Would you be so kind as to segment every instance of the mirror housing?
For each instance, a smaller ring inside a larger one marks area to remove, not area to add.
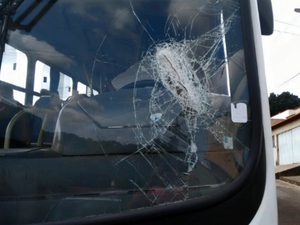
[[[259,14],[261,30],[261,34],[264,35],[270,35],[273,33],[274,27],[273,12],[272,7],[271,0],[257,0],[258,4]]]

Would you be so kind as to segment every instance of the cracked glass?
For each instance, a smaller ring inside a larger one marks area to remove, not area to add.
[[[252,125],[244,51],[239,0],[110,0],[79,0],[37,1],[29,0],[21,4],[14,15],[9,16],[8,28],[0,75],[1,116],[0,185],[0,209],[8,209],[6,214],[0,214],[0,223],[23,224],[66,220],[94,216],[103,216],[184,202],[221,192],[223,188],[231,184],[244,171],[250,151]],[[27,70],[26,86],[18,87],[18,67]],[[23,93],[24,103],[16,102],[17,96],[11,95],[11,89]],[[27,55],[25,60],[20,57],[20,53]],[[32,87],[41,87],[40,92]]]

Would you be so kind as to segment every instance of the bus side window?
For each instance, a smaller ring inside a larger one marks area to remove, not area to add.
[[[5,44],[5,51],[3,55],[3,58],[1,66],[0,76],[0,80],[10,84],[12,84],[18,87],[22,88],[26,88],[27,70],[27,66],[28,60],[26,55],[20,51],[14,48],[9,45]],[[25,101],[25,93],[19,90],[13,90],[14,99],[24,105]]]
[[[87,94],[87,86],[80,82],[78,82],[77,85],[77,90],[79,94]]]
[[[34,92],[40,93],[42,89],[43,90],[50,90],[50,67],[47,65],[39,61],[36,62],[35,71],[34,88]],[[34,95],[33,98],[33,105],[34,105],[36,101],[41,97]]]
[[[67,100],[71,95],[72,97],[73,82],[72,78],[62,73],[60,73],[60,77],[59,81],[58,90],[59,95],[62,100]]]
[[[91,95],[91,88],[87,86],[80,82],[78,82],[77,85],[77,90],[79,94],[86,94],[89,98]],[[99,94],[99,92],[93,89],[93,94],[94,96]]]

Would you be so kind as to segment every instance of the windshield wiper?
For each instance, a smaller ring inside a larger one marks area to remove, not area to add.
[[[24,0],[2,0],[2,2],[0,2],[0,16],[7,15],[14,15],[18,7],[22,4]]]
[[[50,0],[47,2],[45,4],[40,10],[31,20],[28,24],[22,25],[24,24],[21,24],[25,18],[26,19],[29,15],[33,14],[32,13],[42,2],[41,0],[37,0],[33,2],[32,3],[32,4],[28,6],[28,8],[17,18],[13,21],[11,20],[9,25],[9,29],[13,30],[18,29],[22,29],[26,31],[26,32],[30,32],[30,31],[52,7],[57,1],[58,0]],[[17,2],[16,5],[18,8],[21,3],[17,5]],[[25,0],[18,0],[23,2]],[[15,3],[11,3],[14,4],[15,4]]]
[[[4,51],[4,47],[6,39],[6,36],[8,28],[9,21],[11,16],[14,15],[18,7],[22,4],[24,0],[2,0],[0,3],[0,24],[1,22],[0,28],[1,26],[0,35],[0,63],[2,60],[3,53]]]

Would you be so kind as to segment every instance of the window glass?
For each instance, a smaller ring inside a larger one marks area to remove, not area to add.
[[[249,99],[248,78],[245,66],[243,38],[239,0],[214,1],[200,0],[110,0],[73,0],[41,1],[29,0],[23,2],[11,19],[6,39],[7,44],[14,47],[11,54],[3,58],[1,74],[7,74],[6,65],[12,75],[22,67],[17,59],[22,51],[34,64],[28,63],[28,78],[25,99],[33,98],[34,106],[24,108],[10,105],[2,133],[4,157],[0,158],[0,208],[12,209],[0,219],[0,224],[23,224],[59,221],[83,217],[98,216],[173,204],[215,195],[233,182],[242,174],[253,151],[250,147],[252,126],[251,107]],[[17,78],[7,83],[21,87]],[[20,110],[22,114],[10,125],[10,121]],[[2,94],[11,93],[6,87]],[[34,79],[30,75],[35,68]],[[5,133],[9,125],[10,135]]]
[[[98,91],[94,90],[93,91],[93,95],[98,95],[100,93]]]
[[[91,97],[89,96],[91,96],[91,91],[90,87],[87,87],[87,96]],[[93,89],[93,95],[97,95],[99,93],[97,91]]]
[[[62,73],[60,73],[60,77],[58,89],[59,95],[62,100],[66,100],[68,97],[72,96],[72,92],[73,82],[72,78]]]
[[[3,58],[1,64],[0,80],[15,85],[19,87],[25,88],[26,86],[27,70],[27,58],[25,54],[18,50],[7,44],[5,44],[5,50],[3,54]]]
[[[89,87],[85,85],[80,82],[78,82],[77,86],[77,90],[79,94],[86,94],[89,98],[91,95],[91,91],[90,87]],[[93,95],[98,95],[99,93],[99,92],[93,89]]]
[[[34,91],[40,93],[41,89],[50,90],[50,67],[47,65],[37,60],[35,68],[34,86]]]
[[[25,93],[20,91],[14,90],[13,91],[14,99],[23,105],[25,104]]]
[[[40,97],[38,96],[33,96],[33,106]]]
[[[83,84],[80,82],[78,82],[77,85],[77,90],[79,94],[87,94],[87,86]]]

